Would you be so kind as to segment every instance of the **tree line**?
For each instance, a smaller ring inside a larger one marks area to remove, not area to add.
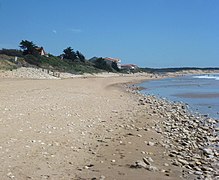
[[[46,58],[46,56],[40,56],[40,55],[39,51],[43,49],[43,47],[40,47],[36,45],[33,41],[23,40],[19,43],[20,50],[14,49],[4,49],[0,50],[0,54],[5,54],[9,56],[15,56],[24,58],[26,62],[27,62],[34,65],[41,66],[43,62],[49,64],[54,65],[52,64],[57,63],[57,67],[59,65],[63,65],[65,61],[66,63],[67,61],[68,66],[76,65],[78,63],[85,66],[92,66],[95,68],[101,69],[110,72],[118,72],[119,70],[117,63],[113,62],[111,65],[105,62],[103,58],[96,58],[95,61],[90,62],[92,61],[87,60],[83,54],[79,51],[74,51],[73,47],[68,47],[63,50],[63,53],[58,56],[53,56],[52,54],[48,54]],[[59,61],[62,60],[62,62],[57,62],[58,61]]]
[[[77,51],[75,52],[71,47],[67,47],[67,48],[63,50],[63,54],[62,54],[59,56],[65,59],[68,59],[73,61],[77,61],[78,60],[82,62],[85,62],[85,57],[81,52]],[[32,41],[24,40],[23,39],[20,43],[19,47],[23,50],[23,55],[28,55],[28,54],[36,56],[37,55],[39,55],[39,51],[37,50],[39,47],[35,45]]]

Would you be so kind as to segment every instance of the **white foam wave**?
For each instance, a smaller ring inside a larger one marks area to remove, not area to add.
[[[210,79],[219,80],[219,75],[200,75],[198,76],[193,76],[193,78],[206,79]]]

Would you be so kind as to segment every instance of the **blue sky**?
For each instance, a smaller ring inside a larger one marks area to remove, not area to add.
[[[189,67],[193,66],[200,67],[219,67],[219,0],[37,0],[0,0],[0,48],[18,48],[20,40],[28,40],[32,41],[36,44],[45,48],[47,52],[58,56],[66,47],[70,46],[75,50],[79,50],[88,58],[95,56],[120,58],[123,63],[133,63],[145,67]]]

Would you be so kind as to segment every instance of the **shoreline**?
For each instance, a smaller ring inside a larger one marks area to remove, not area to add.
[[[181,157],[181,161],[177,165],[173,164],[175,158],[179,155],[171,151],[171,158],[165,147],[170,142],[166,142],[169,137],[163,137],[163,128],[170,126],[159,124],[165,121],[166,117],[161,115],[158,108],[157,99],[151,99],[152,104],[144,102],[144,98],[135,91],[127,90],[127,86],[140,81],[144,81],[151,78],[150,76],[136,76],[132,77],[85,78],[84,78],[65,79],[60,81],[48,80],[28,80],[2,81],[0,85],[2,90],[0,94],[2,101],[0,106],[2,110],[0,118],[1,126],[0,150],[1,148],[0,158],[4,162],[1,168],[0,176],[5,179],[17,178],[18,179],[40,179],[44,178],[49,179],[59,179],[63,178],[68,179],[134,179],[134,178],[143,179],[183,179],[181,178],[191,179],[202,175],[198,168],[195,176],[182,163],[188,163]],[[212,172],[206,167],[206,172]],[[197,167],[201,166],[202,160]],[[205,153],[212,153],[210,150]]]
[[[219,120],[212,117],[207,116],[201,113],[193,112],[190,106],[185,103],[181,102],[173,102],[164,98],[153,95],[148,94],[148,95],[140,93],[140,91],[143,88],[138,86],[132,87],[128,86],[128,91],[141,97],[139,100],[139,104],[143,106],[150,105],[150,109],[154,110],[150,115],[152,118],[154,114],[163,120],[158,121],[154,128],[157,133],[163,134],[164,139],[160,144],[167,149],[167,154],[171,157],[175,158],[172,162],[173,165],[178,166],[185,167],[187,171],[187,174],[192,174],[196,175],[199,179],[215,179],[219,177],[218,165],[219,161],[219,142],[219,130],[218,126]],[[171,140],[173,144],[170,143]]]
[[[170,157],[174,157],[172,164],[176,166],[180,166],[186,168],[188,174],[195,174],[198,178],[203,179],[218,179],[218,164],[219,160],[218,155],[218,134],[219,130],[217,126],[219,120],[212,118],[206,116],[201,114],[195,114],[188,109],[189,108],[186,104],[179,102],[173,102],[151,95],[144,95],[140,101],[141,105],[151,104],[151,108],[153,109],[153,114],[159,115],[163,120],[156,125],[155,130],[159,133],[163,134],[164,140],[160,143],[167,149],[167,153]]]

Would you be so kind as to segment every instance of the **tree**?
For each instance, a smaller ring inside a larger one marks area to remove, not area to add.
[[[76,55],[77,57],[81,62],[85,62],[85,57],[81,52],[77,51],[76,50]]]
[[[118,64],[117,63],[113,61],[112,64],[112,68],[117,71],[120,71],[119,67],[118,69]]]
[[[99,58],[94,62],[95,66],[96,67],[100,69],[101,69],[112,72],[113,70],[111,66],[107,63],[106,62],[103,58]]]
[[[20,46],[19,47],[23,50],[23,54],[26,55],[28,54],[35,55],[37,54],[36,48],[38,47],[31,41],[23,40],[20,42]]]
[[[77,59],[77,56],[73,49],[70,47],[68,47],[62,51],[64,52],[63,57],[65,59],[69,59],[75,61],[73,60]]]

